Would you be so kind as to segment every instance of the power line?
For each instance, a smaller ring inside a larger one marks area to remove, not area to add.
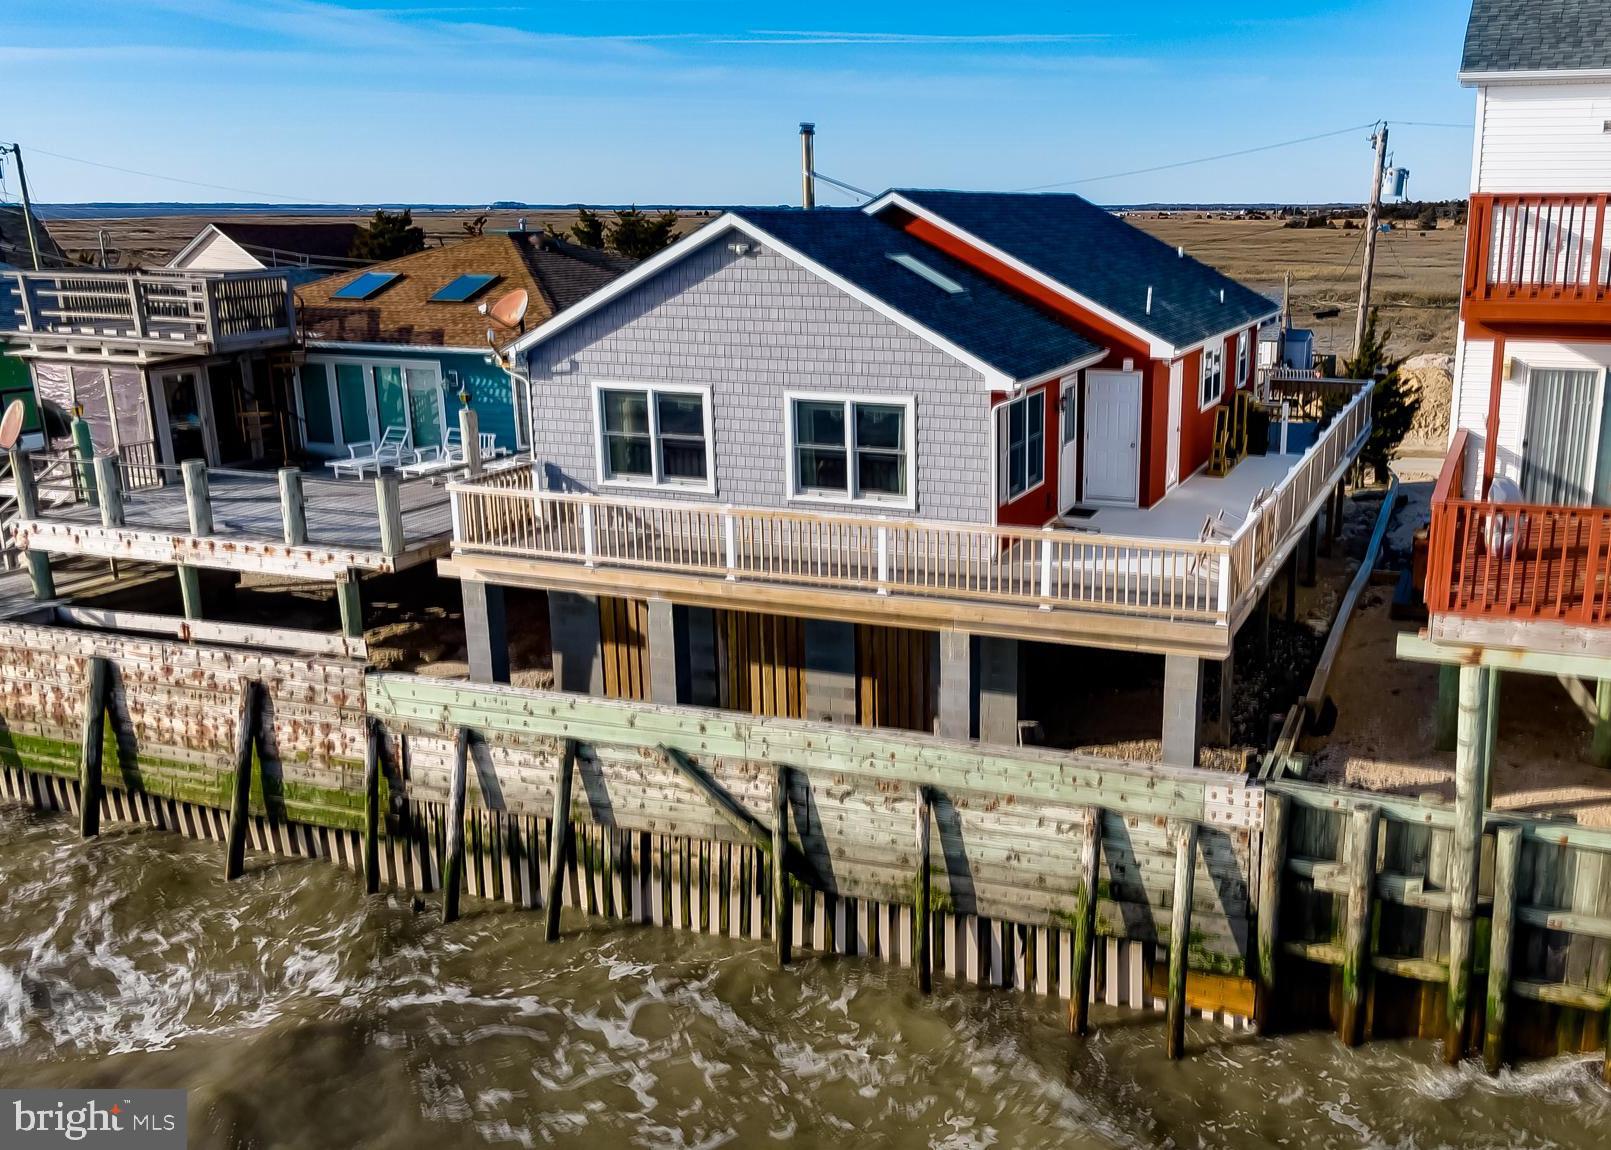
[[[200,181],[148,171],[140,170],[64,154],[31,145],[28,151],[106,170],[187,185],[283,200],[293,203],[316,204],[326,206],[341,206],[335,202],[287,195],[280,193]]]
[[[1017,192],[1033,192],[1158,172],[1255,154],[1349,134],[1376,127],[1379,120],[1336,130],[1214,155],[1173,162],[1132,170],[1014,189]]]

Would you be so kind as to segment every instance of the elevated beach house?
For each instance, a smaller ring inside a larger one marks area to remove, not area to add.
[[[389,430],[404,432],[412,449],[440,448],[456,426],[461,395],[467,395],[483,432],[499,454],[527,447],[530,402],[518,383],[497,364],[489,338],[501,345],[550,318],[626,271],[631,262],[547,234],[519,231],[483,235],[306,284],[297,289],[301,332],[306,354],[298,369],[295,388],[306,450],[320,456],[343,456],[351,444],[379,442]],[[492,304],[523,291],[527,302],[522,317],[511,325],[498,319]]]
[[[1452,739],[1458,678],[1460,707],[1496,708],[1499,668],[1562,675],[1576,687],[1598,728],[1593,754],[1611,767],[1611,238],[1611,6],[1576,0],[1542,6],[1522,0],[1474,0],[1459,78],[1476,91],[1476,129],[1450,449],[1434,495],[1426,592],[1430,622],[1426,633],[1401,639],[1400,653],[1446,664],[1444,713]]]
[[[463,579],[473,670],[484,679],[508,675],[504,586],[547,589],[557,678],[563,689],[1014,742],[1019,738],[1020,643],[1105,647],[1165,655],[1164,751],[1172,761],[1196,761],[1205,661],[1228,692],[1231,640],[1350,467],[1369,424],[1369,389],[1339,384],[1306,434],[1250,446],[1243,422],[1258,328],[1277,313],[1274,303],[1075,196],[895,191],[860,209],[735,209],[510,343],[511,370],[530,379],[532,468],[453,486],[455,543],[443,571]]]

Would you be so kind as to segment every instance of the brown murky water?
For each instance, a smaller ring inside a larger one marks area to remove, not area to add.
[[[883,1147],[1605,1147],[1611,1095],[1598,1081],[1598,1061],[1564,1058],[1490,1080],[1474,1067],[1443,1068],[1430,1044],[1373,1044],[1349,1053],[1324,1034],[1257,1042],[1206,1024],[1193,1025],[1189,1060],[1166,1064],[1159,1023],[1097,1011],[1098,1032],[1082,1045],[1069,1040],[1055,1004],[941,985],[929,1000],[917,998],[905,972],[850,960],[807,960],[779,975],[761,945],[567,919],[562,942],[543,944],[538,916],[471,903],[467,919],[447,929],[405,897],[365,898],[355,877],[326,864],[255,859],[245,879],[226,886],[218,847],[122,826],[84,845],[64,819],[0,810],[0,1083],[11,1085],[189,1087],[193,1146],[450,1148],[462,1146],[743,1147],[771,1145]]]

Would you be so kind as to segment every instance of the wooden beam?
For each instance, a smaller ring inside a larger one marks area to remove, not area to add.
[[[1390,483],[1365,553],[1353,578],[1339,605],[1303,702],[1309,719],[1318,715],[1324,703],[1326,689],[1331,671],[1339,654],[1346,631],[1360,597],[1370,581],[1390,524],[1398,492],[1398,480],[1396,475]]]
[[[683,777],[695,786],[721,819],[768,855],[779,843],[775,828],[769,828],[740,804],[683,753],[662,743],[657,748]],[[820,887],[816,874],[803,855],[790,844],[785,833],[782,840],[784,871],[808,886]]]
[[[577,748],[574,740],[566,739],[557,778],[550,824],[549,876],[544,896],[545,940],[551,942],[558,940],[564,871],[570,847],[571,825],[571,797]]]
[[[772,823],[770,868],[772,903],[772,927],[777,962],[781,968],[790,962],[792,941],[792,892],[786,864],[789,842],[789,768],[779,763],[775,768],[772,797]]]
[[[241,684],[234,754],[233,788],[226,844],[225,880],[232,880],[241,876],[244,871],[245,843],[250,811],[250,798],[259,718],[264,694],[261,681],[246,678]]]
[[[1578,628],[1584,635],[1586,650],[1573,652],[1504,647],[1461,641],[1438,641],[1427,632],[1401,632],[1396,639],[1396,656],[1403,660],[1460,666],[1478,666],[1500,670],[1552,676],[1567,675],[1590,679],[1611,679],[1611,654],[1594,653],[1604,648],[1604,628]],[[1537,623],[1528,627],[1546,627],[1552,624]]]
[[[88,675],[85,694],[81,746],[79,801],[80,829],[81,837],[90,838],[98,835],[101,802],[103,797],[102,770],[110,664],[105,657],[92,657],[88,663]]]
[[[1479,859],[1484,818],[1485,774],[1484,750],[1487,738],[1487,672],[1477,666],[1464,666],[1460,670],[1458,741],[1456,756],[1456,811],[1448,868],[1448,883],[1451,899],[1449,926],[1449,980],[1444,1048],[1444,1058],[1451,1066],[1463,1058],[1469,1017]]]
[[[442,917],[444,924],[455,922],[460,917],[460,901],[464,878],[464,823],[467,781],[467,765],[471,732],[462,727],[455,737],[452,770],[446,816],[446,834],[445,857],[442,869],[443,891]]]
[[[1103,811],[1099,808],[1086,808],[1082,813],[1083,838],[1081,847],[1072,948],[1069,1010],[1071,1031],[1080,1037],[1088,1033],[1092,959],[1096,933],[1096,909],[1100,861]]]
[[[1371,913],[1377,845],[1377,810],[1369,805],[1355,809],[1348,824],[1347,867],[1349,877],[1346,914],[1344,922],[1344,961],[1342,969],[1342,1005],[1338,1035],[1346,1046],[1357,1046],[1363,1041],[1365,996],[1370,972],[1369,962]]]
[[[378,720],[369,717],[366,722],[364,777],[364,792],[365,798],[364,821],[363,868],[367,894],[378,893],[380,884],[379,863],[379,836],[381,821],[379,805],[379,784],[381,773],[382,728]]]
[[[1255,1023],[1259,1034],[1269,1034],[1276,1000],[1278,953],[1277,947],[1281,890],[1285,869],[1286,842],[1290,803],[1287,796],[1280,794],[1266,794],[1264,823],[1259,865],[1257,922],[1257,972],[1258,984],[1255,1005]]]
[[[1512,967],[1517,901],[1517,884],[1522,836],[1520,827],[1510,826],[1498,829],[1496,843],[1496,858],[1485,1021],[1484,1062],[1489,1073],[1496,1073],[1503,1061],[1505,1029]]]
[[[271,651],[367,659],[367,646],[363,641],[332,632],[308,631],[277,627],[219,622],[105,608],[57,604],[52,606],[52,617],[55,622],[110,631],[172,637],[188,642],[201,642]]]
[[[932,986],[931,868],[930,864],[932,816],[930,794],[928,787],[920,787],[918,795],[916,818],[916,876],[913,917],[913,952],[916,982],[919,994],[930,994]]]
[[[1166,1056],[1171,1060],[1178,1060],[1184,1055],[1185,1002],[1191,922],[1191,908],[1196,864],[1197,824],[1193,822],[1177,822],[1172,825],[1176,848],[1175,872],[1169,944],[1168,981],[1166,1012]]]

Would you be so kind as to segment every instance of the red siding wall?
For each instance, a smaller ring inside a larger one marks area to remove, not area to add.
[[[999,504],[997,522],[1002,525],[1040,527],[1054,519],[1062,510],[1057,506],[1059,488],[1058,467],[1060,456],[1060,380],[1031,389],[1029,394],[1038,395],[1045,406],[1044,469],[1045,478],[1042,484],[1010,502]],[[992,392],[990,399],[991,409],[1010,398],[1004,392]],[[1000,444],[998,440],[996,458],[992,460],[992,482],[998,482]]]
[[[1016,290],[1050,310],[1085,337],[1111,350],[1096,369],[1123,370],[1125,360],[1143,374],[1140,504],[1148,508],[1166,495],[1170,362],[1150,358],[1146,347],[1137,338],[1083,309],[1066,298],[923,219],[906,216],[900,224],[913,235]],[[1200,350],[1186,355],[1182,380],[1180,477],[1182,481],[1208,462],[1212,451],[1215,410],[1199,411]],[[1039,526],[1057,512],[1056,464],[1058,453],[1052,433],[1056,425],[1057,396],[1054,389],[1047,421],[1049,454],[1045,502],[1052,509],[1034,524]],[[1230,396],[1236,365],[1236,335],[1225,339],[1226,398]],[[1249,327],[1249,385],[1255,366],[1257,328]],[[1001,523],[1028,521],[1008,517],[1005,505],[1001,510]],[[1029,503],[1037,492],[1017,502]],[[1080,411],[1083,422],[1084,406],[1082,389]]]

